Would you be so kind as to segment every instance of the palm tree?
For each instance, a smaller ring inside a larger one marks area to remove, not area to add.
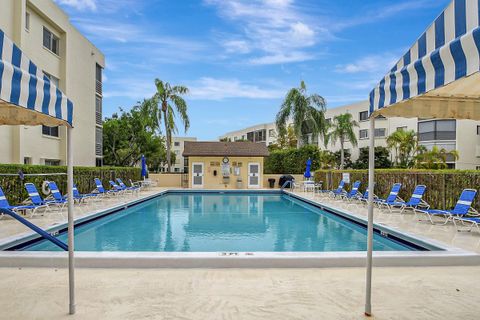
[[[333,145],[338,141],[340,142],[340,169],[344,169],[344,145],[347,140],[349,140],[353,147],[357,147],[357,140],[353,128],[358,127],[358,123],[355,121],[350,113],[346,113],[335,116],[331,125],[330,126],[330,131],[326,134],[325,138],[325,144],[326,146],[330,140]]]
[[[395,165],[404,168],[411,166],[414,154],[418,151],[418,146],[416,133],[412,130],[397,130],[388,137],[386,141],[389,148],[395,150]]]
[[[286,96],[276,117],[276,121],[277,131],[280,133],[287,132],[287,123],[289,119],[293,119],[293,129],[297,138],[297,147],[301,146],[304,139],[304,135],[310,133],[314,135],[324,137],[326,132],[327,124],[325,119],[326,103],[324,98],[317,94],[308,95],[305,83],[302,80],[299,88],[294,88],[290,89]]]
[[[152,98],[157,106],[157,114],[159,124],[162,118],[165,126],[166,144],[166,155],[169,173],[171,170],[171,139],[172,133],[177,133],[178,131],[175,121],[175,112],[176,110],[184,126],[185,133],[187,131],[190,125],[189,118],[187,112],[187,104],[181,96],[188,93],[188,87],[178,85],[176,86],[171,86],[168,82],[164,82],[156,78],[155,83],[157,91]]]
[[[416,157],[416,167],[424,169],[445,169],[448,167],[446,163],[448,157],[454,158],[453,159],[458,161],[459,155],[458,150],[454,150],[448,151],[444,148],[440,148],[437,146],[433,146],[432,150],[427,150],[425,147]]]

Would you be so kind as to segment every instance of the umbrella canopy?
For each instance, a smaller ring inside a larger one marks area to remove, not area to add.
[[[391,117],[440,118],[480,120],[480,54],[480,30],[479,26],[480,12],[480,0],[452,0],[446,8],[386,75],[382,78],[377,86],[370,92],[370,132],[374,132],[376,115]],[[373,236],[373,192],[369,192],[368,206],[368,228],[366,293],[365,314],[371,315],[371,300]],[[374,135],[370,133],[369,156],[369,186],[374,186],[374,152],[375,142]]]
[[[74,283],[74,250],[73,195],[72,191],[73,183],[72,123],[73,117],[73,104],[45,75],[22,51],[19,47],[10,40],[0,28],[0,125],[32,125],[67,126],[67,166],[68,198],[68,253],[70,314],[75,313]],[[36,230],[32,224],[31,228],[41,234],[42,230]],[[29,222],[25,223],[28,227]]]
[[[146,159],[144,155],[142,155],[141,160],[141,175],[142,177],[146,177],[147,175],[147,168]]]
[[[310,178],[311,176],[311,171],[310,173],[312,162],[313,161],[309,158],[306,163],[306,169],[304,175],[305,178]]]
[[[20,48],[9,39],[0,28],[0,124],[5,125],[39,125],[56,126],[63,125],[72,126],[73,112],[73,104],[45,75],[20,49]]]
[[[453,0],[395,65],[380,81],[370,94],[370,109],[372,113],[388,116],[430,118],[447,118],[480,120],[480,88],[478,84],[480,80],[480,41],[479,14],[480,6],[478,0]]]

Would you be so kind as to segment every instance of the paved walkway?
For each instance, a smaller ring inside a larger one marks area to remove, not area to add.
[[[470,251],[480,253],[480,232],[474,229],[472,232],[458,232],[456,227],[451,223],[444,225],[437,224],[433,225],[429,222],[427,217],[423,214],[414,215],[411,211],[404,211],[407,213],[401,214],[398,211],[391,213],[387,210],[380,210],[375,207],[374,216],[374,222],[388,226],[407,233],[422,237],[430,238],[448,245]],[[297,194],[306,198],[325,204],[329,206],[338,208],[349,213],[357,216],[366,217],[368,213],[366,205],[354,206],[350,205],[346,202],[332,199],[324,195],[314,194],[310,192],[294,192]],[[464,227],[463,230],[468,230],[470,227]]]
[[[79,269],[76,274],[77,292],[77,313],[74,317],[67,316],[68,304],[67,269],[0,269],[0,319],[136,319],[263,319],[281,320],[286,319],[363,319],[364,289],[365,272],[363,268],[323,269],[144,269],[139,270],[121,269]],[[425,320],[460,319],[467,320],[479,319],[480,309],[480,267],[464,267],[432,268],[374,268],[373,299],[374,319],[420,319]]]

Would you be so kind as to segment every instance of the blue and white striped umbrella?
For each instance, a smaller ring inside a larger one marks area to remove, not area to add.
[[[384,76],[376,87],[370,92],[370,111],[387,116],[438,118],[476,119],[480,121],[480,88],[478,84],[480,80],[480,30],[479,25],[480,13],[480,0],[453,0],[390,71]]]
[[[52,126],[65,125],[72,126],[73,110],[73,104],[22,51],[22,50],[9,39],[0,28],[0,124],[13,125],[40,125],[40,124]]]

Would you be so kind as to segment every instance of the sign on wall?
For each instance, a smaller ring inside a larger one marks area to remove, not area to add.
[[[349,184],[350,182],[350,173],[342,173],[342,179],[344,182],[345,183]]]

